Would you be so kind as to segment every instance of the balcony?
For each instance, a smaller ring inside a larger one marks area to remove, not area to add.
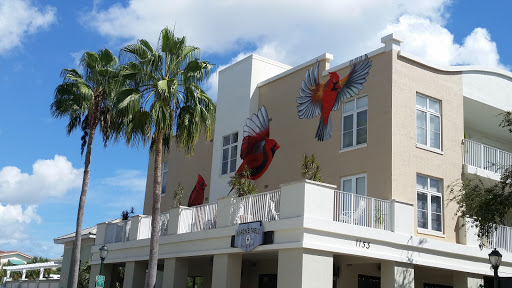
[[[334,221],[360,226],[385,230],[392,231],[392,202],[390,201],[367,197],[341,191],[334,191]]]
[[[506,168],[512,165],[512,153],[467,139],[464,139],[464,156],[465,172],[478,175],[484,177],[490,178],[498,181]]]
[[[122,220],[118,219],[105,223],[101,223],[105,232],[104,244],[116,243],[142,239],[150,238],[151,228],[151,221],[152,217],[148,215],[136,215],[138,216],[133,216],[131,220]],[[167,235],[167,230],[169,219],[169,213],[161,213],[159,221],[159,236]],[[133,222],[136,225],[132,225]]]
[[[490,238],[489,241],[489,248],[494,248],[501,249],[507,252],[512,253],[512,227],[504,226],[500,225]]]
[[[369,228],[409,234],[413,232],[414,222],[414,212],[413,205],[392,200],[385,200],[362,196],[335,190],[336,186],[308,181],[299,181],[294,183],[283,185],[283,189],[241,197],[226,197],[219,199],[217,203],[213,203],[192,207],[183,207],[173,208],[169,212],[161,214],[159,225],[160,236],[193,233],[226,227],[236,226],[243,223],[258,221],[271,222],[300,217],[307,217]],[[143,215],[135,215],[130,220],[122,221],[118,220],[98,224],[98,232],[96,240],[96,245],[126,242],[150,238],[151,224],[151,216]],[[395,221],[396,215],[400,215],[400,222]]]
[[[504,251],[512,254],[512,227],[505,226],[499,225],[494,233],[487,239],[482,240],[478,238],[477,233],[478,232],[471,219],[466,219],[466,223],[459,223],[459,234],[459,238],[461,239],[461,243],[469,246],[478,247],[482,247],[490,249],[496,248],[502,252]],[[462,222],[464,222],[461,218]]]

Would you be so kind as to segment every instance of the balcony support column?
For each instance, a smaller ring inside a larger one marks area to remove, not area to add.
[[[414,265],[412,264],[399,262],[387,261],[382,261],[381,266],[381,287],[392,287],[411,288],[415,288],[414,271]]]
[[[95,264],[91,265],[89,284],[89,288],[94,288],[96,283],[96,276],[99,275],[100,269],[100,264]],[[112,267],[112,264],[104,264],[103,275],[105,278],[104,287],[110,287]]]
[[[213,269],[212,276],[212,288],[239,288],[241,281],[242,257],[241,252],[236,254],[220,254],[214,255]]]
[[[163,282],[162,288],[174,288],[185,287],[187,286],[188,266],[188,261],[184,258],[167,258],[164,263]]]
[[[453,287],[456,288],[478,288],[482,286],[479,286],[484,284],[483,279],[484,278],[480,275],[467,273],[455,271],[453,273]]]
[[[333,254],[328,252],[301,248],[295,248],[291,249],[283,249],[279,250],[278,259],[278,281],[277,288],[300,287],[311,287],[328,288],[332,287],[333,279]]]
[[[123,283],[123,287],[130,288],[143,287],[145,282],[146,274],[147,262],[143,261],[131,261],[127,262],[126,261],[124,278]]]

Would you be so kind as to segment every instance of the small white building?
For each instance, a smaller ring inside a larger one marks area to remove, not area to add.
[[[21,265],[25,264],[33,259],[33,257],[24,253],[17,251],[0,251],[0,269],[4,264],[9,263],[13,265]]]

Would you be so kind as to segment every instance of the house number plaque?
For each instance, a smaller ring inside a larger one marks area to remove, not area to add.
[[[364,248],[369,249],[370,247],[370,242],[367,241],[363,241],[359,239],[357,239],[356,242],[356,247]]]

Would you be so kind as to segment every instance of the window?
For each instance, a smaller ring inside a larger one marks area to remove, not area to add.
[[[342,178],[341,183],[341,187],[342,191],[350,193],[354,193],[358,195],[365,196],[367,195],[366,188],[366,174],[359,174],[361,175],[357,175],[349,177]]]
[[[223,143],[222,160],[221,175],[227,174],[236,171],[237,149],[238,136],[238,132],[233,133],[223,137]]]
[[[417,221],[418,228],[431,230],[439,232],[442,232],[442,200],[441,181],[442,180],[421,175],[417,175]]]
[[[368,96],[363,96],[343,103],[342,126],[342,149],[353,147],[367,143],[367,120],[368,100]]]
[[[417,143],[429,147],[436,149],[441,150],[441,101],[418,94],[416,96],[416,125]]]
[[[165,195],[166,191],[167,180],[168,168],[168,163],[166,162],[162,162],[161,173],[161,192],[162,196]]]
[[[187,279],[187,288],[203,288],[203,277],[201,276],[188,276]]]

